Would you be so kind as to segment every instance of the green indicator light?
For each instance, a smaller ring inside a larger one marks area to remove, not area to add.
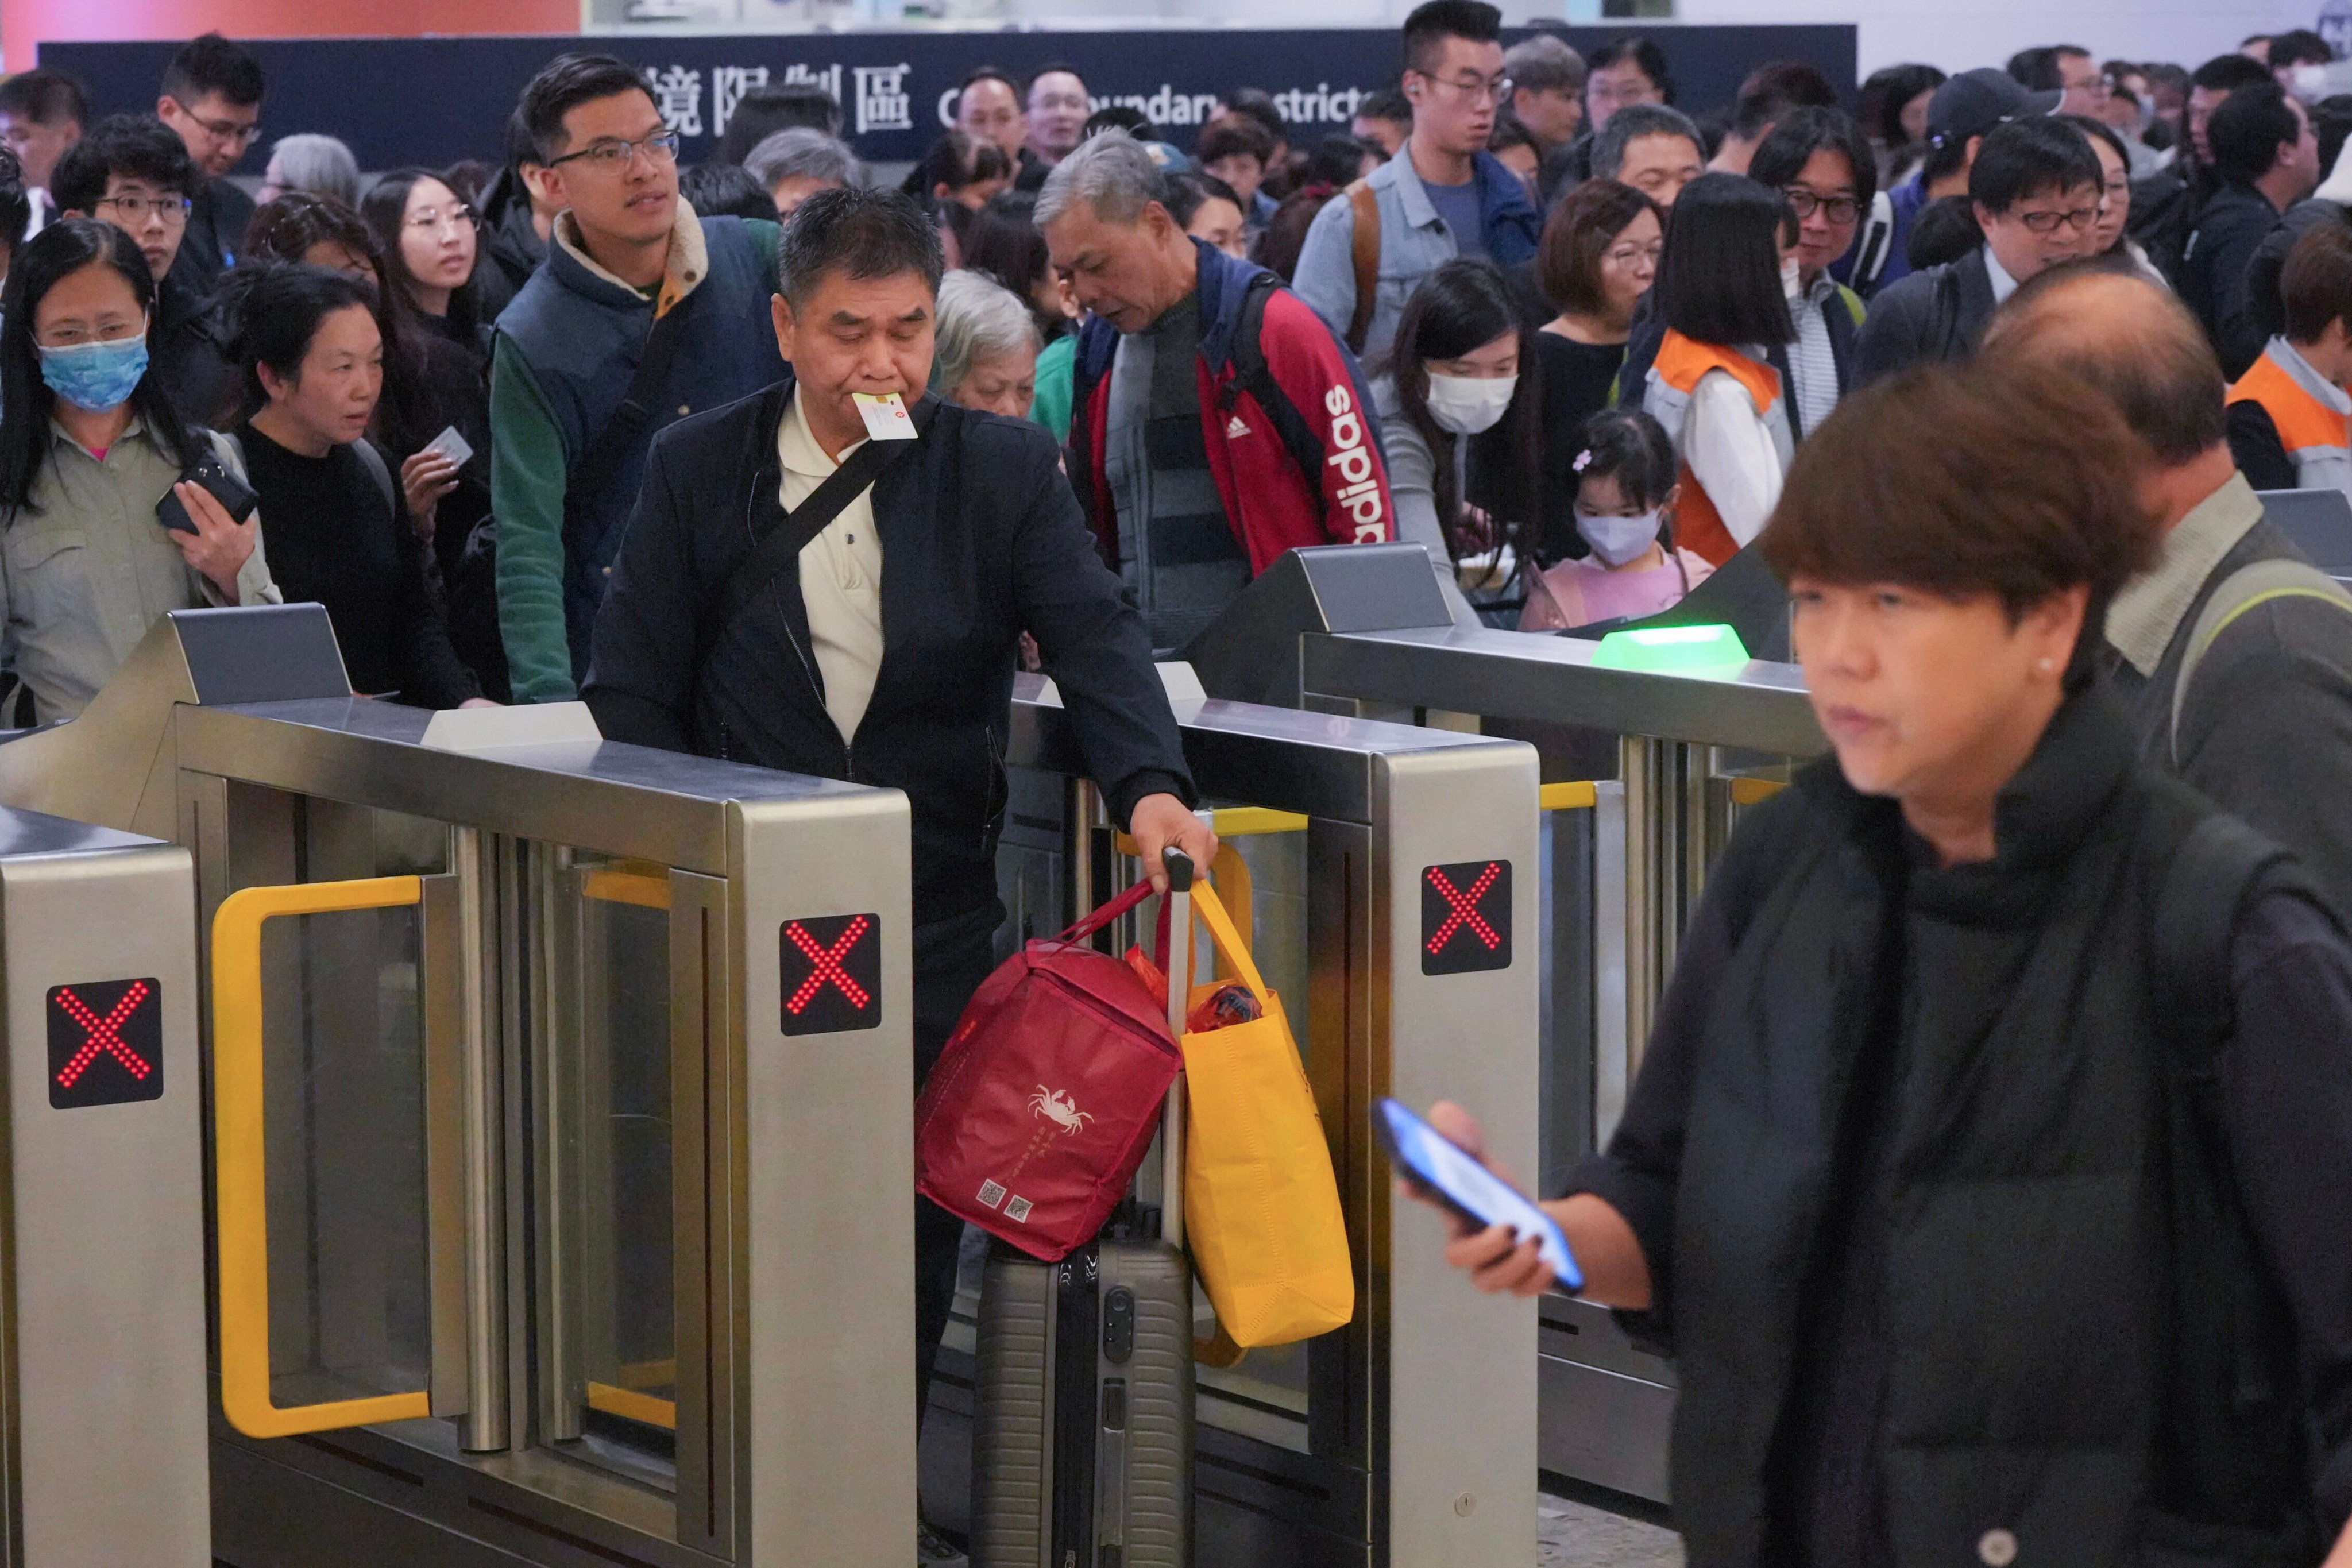
[[[1612,632],[1601,637],[1593,663],[1601,668],[1657,672],[1671,672],[1709,669],[1747,663],[1749,656],[1735,629],[1725,624]]]

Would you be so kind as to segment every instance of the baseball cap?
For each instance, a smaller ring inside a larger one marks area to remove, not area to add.
[[[2030,92],[2002,70],[1981,67],[1952,77],[1936,90],[1929,103],[1927,123],[1928,141],[1936,146],[1986,134],[2002,121],[2052,113],[2063,99],[2063,90]]]

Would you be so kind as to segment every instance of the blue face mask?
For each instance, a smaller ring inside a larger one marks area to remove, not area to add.
[[[149,368],[149,352],[144,331],[137,337],[38,350],[44,383],[58,396],[77,407],[90,412],[104,412],[126,402]]]

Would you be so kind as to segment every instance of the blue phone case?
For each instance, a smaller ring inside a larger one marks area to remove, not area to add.
[[[1572,1294],[1583,1288],[1583,1278],[1565,1236],[1555,1221],[1530,1199],[1491,1174],[1401,1100],[1386,1097],[1379,1102],[1376,1127],[1394,1165],[1417,1186],[1475,1225],[1507,1225],[1523,1238],[1536,1238],[1560,1289]],[[1462,1163],[1451,1172],[1444,1168],[1449,1150]]]

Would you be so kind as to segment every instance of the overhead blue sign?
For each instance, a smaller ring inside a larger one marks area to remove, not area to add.
[[[958,84],[974,66],[989,62],[1018,76],[1062,60],[1082,71],[1097,105],[1131,104],[1183,147],[1225,91],[1245,85],[1265,88],[1304,139],[1345,129],[1364,93],[1398,81],[1400,37],[1394,28],[1265,31],[1205,28],[1160,31],[707,35],[295,40],[249,43],[268,78],[265,137],[303,132],[331,133],[350,144],[365,170],[500,157],[503,126],[525,82],[553,56],[579,48],[611,53],[641,67],[688,163],[707,158],[743,96],[759,88],[799,81],[821,84],[843,104],[845,136],[871,162],[910,162],[920,157],[952,118]],[[1654,37],[1669,58],[1679,103],[1698,112],[1728,106],[1747,73],[1767,59],[1807,59],[1841,85],[1855,81],[1856,28],[1850,25],[1767,26],[1660,26],[1570,30],[1569,41],[1587,53],[1627,32]],[[68,71],[88,86],[97,112],[151,110],[173,43],[48,43],[39,46],[39,64]],[[259,174],[266,148],[239,172]]]

